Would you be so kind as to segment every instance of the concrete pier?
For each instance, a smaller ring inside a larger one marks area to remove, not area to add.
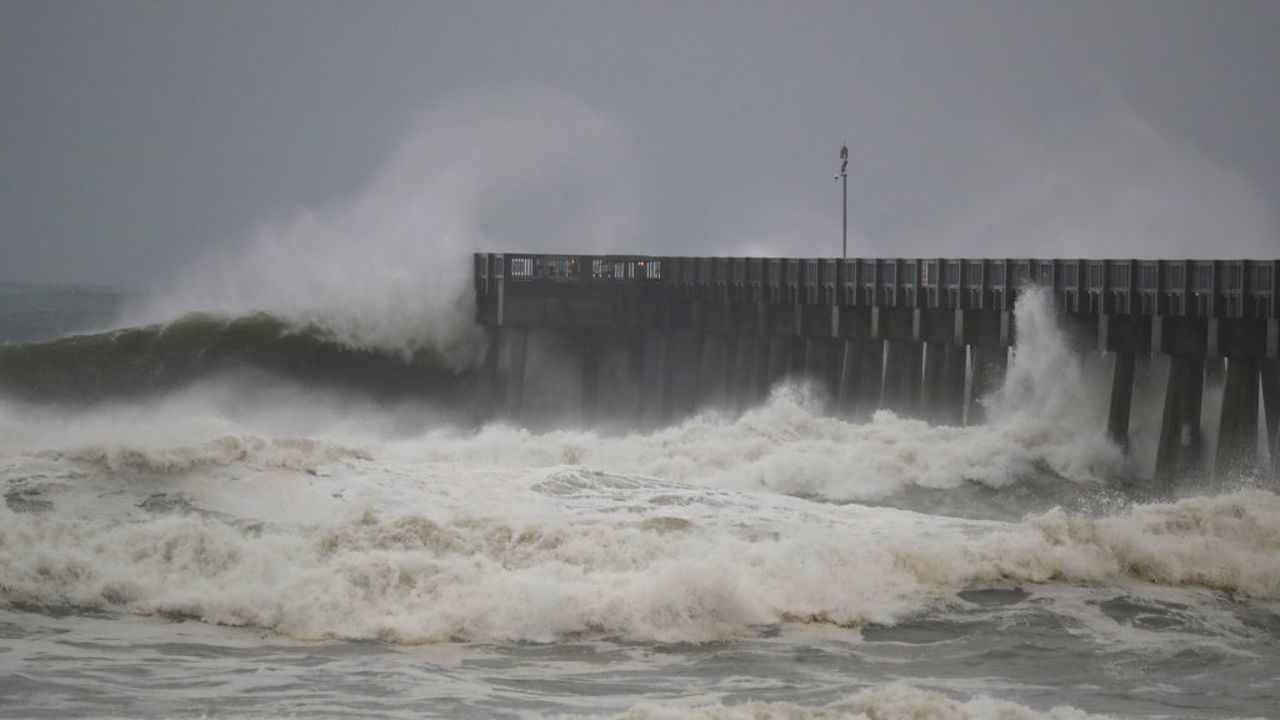
[[[505,386],[507,390],[507,413],[514,418],[520,418],[523,412],[524,384],[526,372],[526,365],[528,338],[528,329],[523,327],[514,327],[509,330],[508,339],[508,367]]]
[[[971,390],[965,414],[966,425],[977,425],[984,424],[986,420],[986,410],[983,401],[1002,385],[1007,368],[1008,358],[1007,348],[996,346],[985,346],[975,345],[970,348],[971,366]]]
[[[630,418],[635,422],[672,422],[707,405],[739,410],[759,400],[785,378],[807,381],[833,414],[863,421],[880,407],[936,423],[977,425],[987,421],[981,400],[1000,388],[1018,339],[1013,309],[1020,295],[1038,287],[1052,301],[1067,352],[1112,357],[1104,430],[1120,447],[1128,447],[1135,408],[1135,379],[1162,409],[1154,467],[1158,487],[1184,476],[1280,480],[1280,260],[1138,260],[737,258],[505,254],[475,255],[476,315],[490,342],[484,355],[481,412],[521,418],[525,413],[529,331],[562,335],[555,346],[576,348],[582,419]],[[1218,417],[1202,418],[1205,391],[1221,389],[1224,397]],[[1152,362],[1169,363],[1164,388],[1150,387]],[[1213,457],[1205,457],[1206,440],[1215,440]],[[1216,421],[1218,437],[1202,436]]]
[[[1221,410],[1221,416],[1216,454],[1215,476],[1227,479],[1253,474],[1260,466],[1257,449],[1259,397],[1259,377],[1257,360],[1251,358],[1228,358]]]
[[[1129,443],[1129,431],[1136,361],[1134,351],[1122,351],[1114,354],[1114,362],[1109,404],[1107,433],[1111,440],[1126,449]]]
[[[944,342],[927,342],[925,346],[923,387],[922,391],[921,410],[924,418],[938,424],[959,425],[963,423],[965,380],[967,360],[965,347]]]
[[[1266,424],[1266,438],[1273,479],[1280,485],[1280,360],[1270,359],[1261,362],[1260,368],[1262,393],[1265,413],[1264,417]]]
[[[600,378],[601,332],[596,330],[587,330],[574,333],[580,345],[581,410],[582,416],[590,421],[598,420],[600,413]]]
[[[897,340],[888,340],[885,360],[884,383],[879,407],[891,409],[900,415],[913,417],[919,415],[922,377],[922,347],[909,341]]]
[[[1199,468],[1201,461],[1201,401],[1204,373],[1204,357],[1188,355],[1175,355],[1170,357],[1170,368],[1164,396],[1161,426],[1155,468],[1156,480],[1164,484],[1180,476],[1190,474]]]

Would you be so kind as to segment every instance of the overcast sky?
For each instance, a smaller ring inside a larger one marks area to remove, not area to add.
[[[270,226],[326,217],[389,183],[422,181],[422,190],[391,195],[433,209],[465,205],[470,213],[449,230],[484,248],[682,253],[839,254],[840,213],[837,151],[847,141],[853,156],[849,183],[852,255],[1280,257],[1280,2],[1082,2],[497,2],[163,2],[0,1],[0,279],[144,286],[181,272],[214,249],[242,246]],[[394,254],[346,218],[340,238],[374,257]],[[423,243],[440,230],[423,218]]]

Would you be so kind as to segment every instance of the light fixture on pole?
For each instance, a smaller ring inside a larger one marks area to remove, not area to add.
[[[847,259],[847,218],[848,214],[847,201],[847,172],[849,153],[847,145],[842,145],[840,152],[841,164],[840,171],[834,178],[842,183],[842,259]]]

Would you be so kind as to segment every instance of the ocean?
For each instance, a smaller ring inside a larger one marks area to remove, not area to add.
[[[1017,307],[1020,345],[982,427],[940,427],[881,411],[861,423],[833,417],[798,383],[784,383],[754,407],[707,410],[666,427],[593,426],[560,414],[482,422],[470,407],[476,353],[381,347],[316,322],[267,314],[185,314],[158,324],[122,322],[129,299],[116,291],[3,284],[0,294],[0,717],[503,717],[991,719],[1280,718],[1280,498],[1265,478],[1192,478],[1162,496],[1131,491],[1156,401],[1139,394],[1133,458],[1105,439],[1099,366],[1067,360],[1045,299],[1029,293]]]

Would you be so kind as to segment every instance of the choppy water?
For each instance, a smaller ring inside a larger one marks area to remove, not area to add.
[[[500,424],[476,429],[441,419],[418,402],[375,400],[271,375],[212,374],[164,391],[75,407],[27,397],[0,401],[0,716],[400,716],[859,717],[882,718],[1275,717],[1280,706],[1280,495],[1246,485],[1135,504],[1113,485],[1133,469],[1099,433],[1083,370],[1050,363],[1056,340],[1046,309],[1019,308],[1023,345],[985,428],[938,428],[885,413],[860,426],[822,415],[793,387],[741,415],[703,415],[657,431],[619,435],[578,428],[538,433]]]

